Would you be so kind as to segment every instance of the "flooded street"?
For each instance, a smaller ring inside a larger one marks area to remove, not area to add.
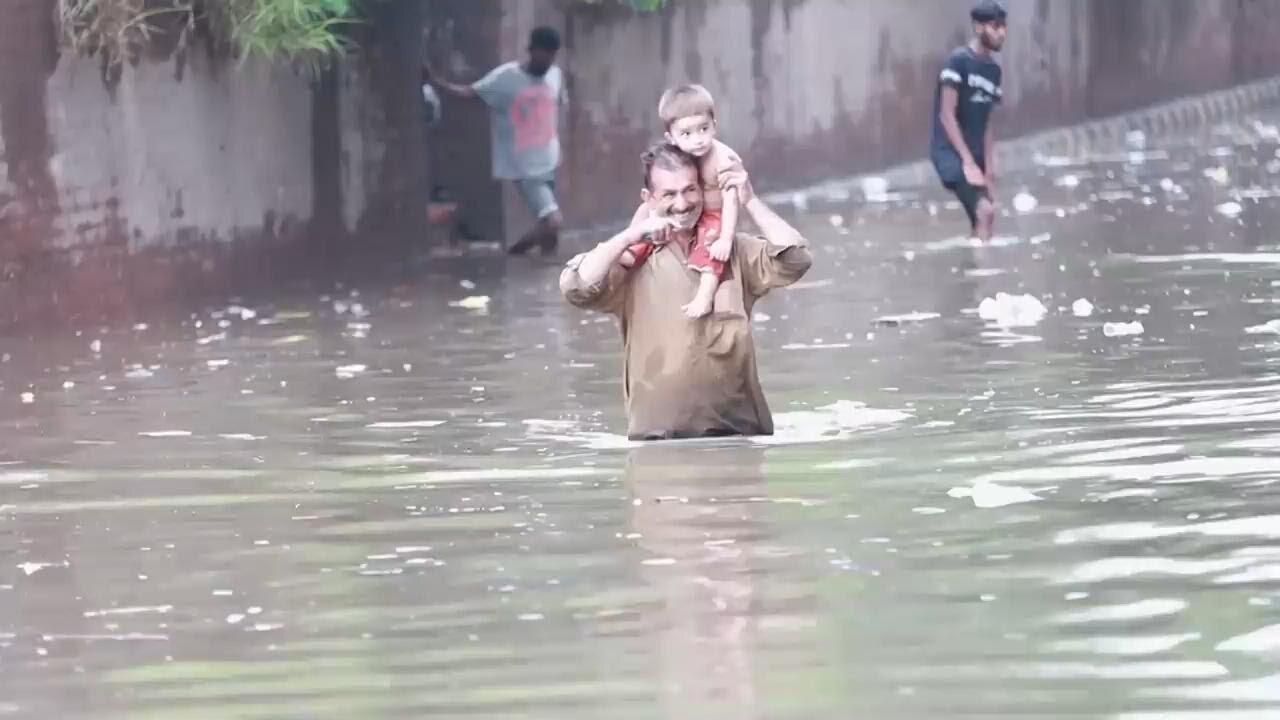
[[[0,718],[486,718],[591,719],[1051,717],[1200,720],[1275,718],[1280,706],[1280,266],[1280,113],[1221,127],[1038,162],[1002,182],[999,238],[982,249],[957,236],[964,215],[933,188],[861,201],[806,196],[797,218],[817,251],[805,283],[761,302],[754,320],[765,386],[780,430],[775,438],[635,447],[624,441],[619,332],[611,319],[574,312],[556,293],[557,266],[481,259],[434,261],[398,286],[262,294],[179,317],[0,345]]]

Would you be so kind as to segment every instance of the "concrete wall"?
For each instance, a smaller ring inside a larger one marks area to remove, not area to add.
[[[916,0],[900,3],[869,3],[840,0],[678,0],[653,20],[639,20],[618,8],[580,7],[564,16],[574,106],[567,136],[567,214],[578,223],[616,217],[635,199],[619,190],[633,187],[637,154],[659,131],[654,104],[664,86],[695,80],[708,86],[718,98],[724,134],[742,153],[763,185],[786,186],[918,158],[925,153],[937,72],[947,53],[968,38],[967,4],[950,0]],[[1004,136],[1135,109],[1163,99],[1209,91],[1280,71],[1280,47],[1272,39],[1280,28],[1280,3],[1254,0],[1011,0],[1010,38],[1002,60],[1006,73],[1006,104],[997,121]]]
[[[257,62],[239,65],[197,44],[179,58],[156,52],[107,82],[96,61],[60,53],[51,0],[7,0],[0,8],[0,324],[50,309],[62,320],[127,312],[136,302],[271,276],[274,266],[261,260],[279,249],[301,249],[308,258],[390,237],[407,246],[425,243],[424,202],[431,184],[447,185],[464,199],[470,225],[489,240],[519,231],[528,218],[522,208],[488,178],[487,119],[482,108],[450,102],[442,126],[426,133],[417,82],[425,28],[430,54],[457,80],[472,80],[500,61],[521,56],[528,30],[542,22],[562,27],[568,45],[563,59],[573,100],[564,129],[567,157],[561,180],[569,223],[581,226],[622,217],[636,201],[636,155],[658,132],[654,103],[664,86],[689,80],[704,82],[717,94],[725,137],[742,151],[762,188],[787,186],[913,159],[924,154],[935,76],[946,52],[966,38],[965,4],[952,0],[870,3],[841,0],[674,0],[660,13],[642,16],[615,5],[589,6],[552,0],[391,0],[377,4],[358,38],[364,51],[318,78]],[[1170,97],[1204,92],[1280,71],[1280,3],[1252,0],[1012,0],[1006,107],[1000,115],[1001,132],[1008,135],[1128,110]]]

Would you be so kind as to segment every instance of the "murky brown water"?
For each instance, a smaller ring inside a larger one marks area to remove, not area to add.
[[[518,264],[443,264],[402,288],[316,296],[266,295],[190,319],[2,344],[0,399],[0,715],[27,718],[932,718],[937,717],[1274,718],[1280,706],[1280,337],[1259,327],[1280,316],[1279,173],[1274,132],[1247,124],[1174,140],[1155,152],[1052,164],[1005,184],[1006,202],[1024,184],[1040,201],[1035,211],[1004,222],[993,248],[947,239],[962,222],[958,209],[929,215],[935,193],[881,204],[825,206],[815,198],[803,220],[819,252],[807,284],[762,303],[755,323],[780,434],[771,439],[631,448],[622,439],[619,342],[612,323],[568,310],[554,293],[555,269]],[[974,314],[982,300],[1000,291],[1042,298],[1049,316],[1031,327],[1001,329]],[[1143,334],[1106,338],[1103,323],[1136,321]],[[934,312],[894,326],[877,317]],[[1069,308],[1083,298],[1098,310],[1077,318]]]

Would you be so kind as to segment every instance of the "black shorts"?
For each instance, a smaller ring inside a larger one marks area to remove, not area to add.
[[[971,228],[976,229],[977,223],[977,206],[981,199],[991,200],[988,188],[970,185],[965,179],[943,184],[946,188],[956,195],[963,207],[971,222]]]

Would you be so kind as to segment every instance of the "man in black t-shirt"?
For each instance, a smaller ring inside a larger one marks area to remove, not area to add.
[[[943,184],[957,196],[969,217],[973,231],[982,242],[988,242],[992,235],[995,213],[992,192],[995,178],[994,163],[994,139],[990,117],[994,107],[1002,101],[1002,71],[993,56],[1003,48],[1007,33],[1007,11],[999,0],[981,0],[971,12],[974,28],[974,37],[969,44],[953,51],[940,75],[935,100],[935,113],[930,156]]]

